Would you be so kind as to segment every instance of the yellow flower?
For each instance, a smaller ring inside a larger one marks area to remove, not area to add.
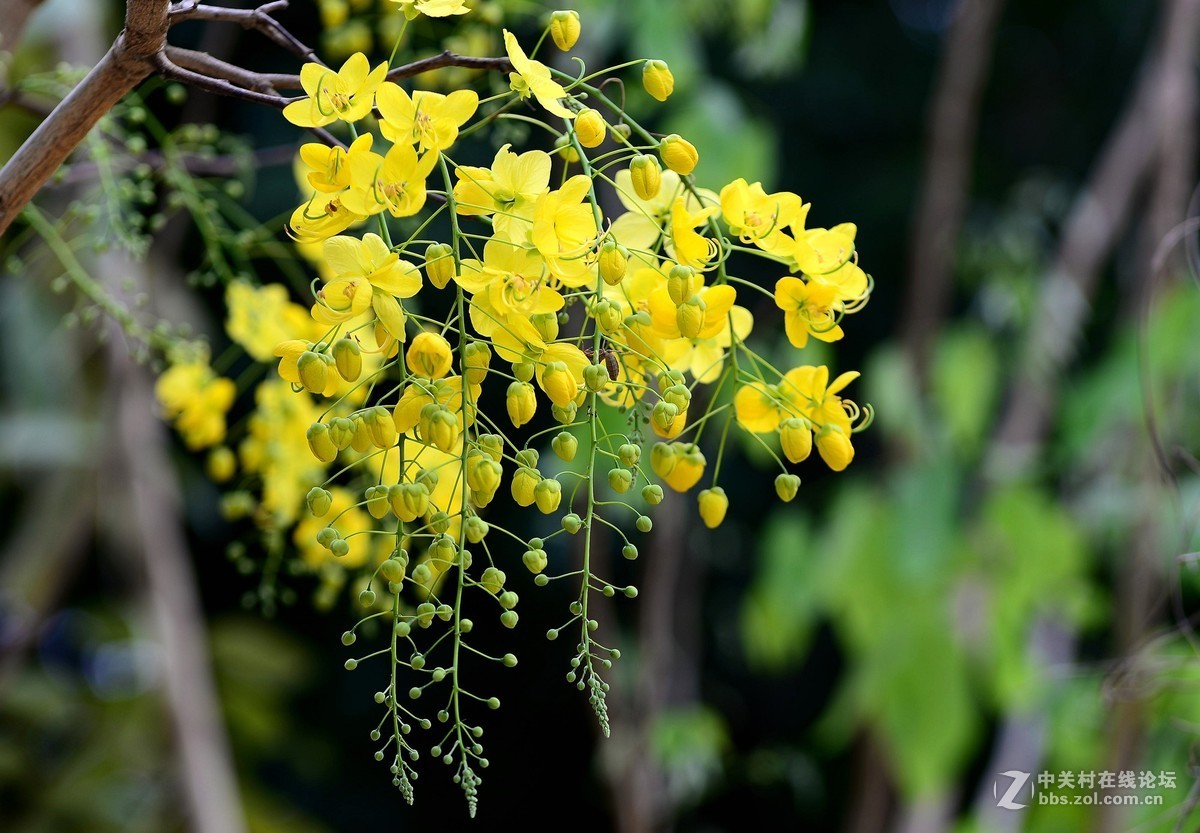
[[[785,277],[777,282],[775,296],[777,306],[785,311],[785,330],[792,345],[798,348],[805,347],[810,335],[824,342],[833,342],[841,339],[844,334],[836,320],[841,305],[837,298],[837,287],[817,281],[804,282],[797,278]]]
[[[196,450],[216,445],[224,440],[226,429],[225,415],[234,401],[237,389],[231,380],[217,376],[205,359],[174,364],[161,375],[155,384],[155,392],[166,416],[183,437],[188,448]]]
[[[380,129],[385,138],[393,142],[415,144],[423,151],[440,151],[449,148],[458,137],[459,128],[474,114],[478,105],[478,96],[473,90],[458,90],[447,95],[419,90],[414,91],[411,97],[399,85],[385,81],[376,93],[376,103],[382,118]]]
[[[511,146],[506,144],[497,151],[491,169],[479,167],[459,166],[455,172],[458,179],[453,192],[457,213],[465,215],[483,215],[494,214],[493,226],[495,235],[518,242],[528,236],[532,223],[534,202],[547,191],[551,170],[551,160],[546,152],[535,150],[518,155],[508,150]]]
[[[387,63],[381,63],[372,71],[365,54],[359,52],[350,56],[338,72],[316,63],[306,63],[301,70],[301,84],[308,98],[288,105],[283,111],[284,118],[297,126],[306,128],[321,127],[339,119],[349,122],[355,122],[365,117],[373,107],[375,91],[384,80],[387,70]]]
[[[545,346],[539,335],[528,319],[533,315],[556,312],[565,304],[562,296],[548,285],[549,277],[544,259],[535,251],[493,238],[484,245],[484,260],[466,259],[461,262],[461,273],[455,278],[461,287],[473,295],[471,302],[471,320],[477,331],[483,336],[501,338],[504,329],[519,326],[515,321],[523,319],[527,326],[520,328],[519,333],[526,335],[537,345]],[[500,354],[511,361],[503,349],[499,349]]]
[[[534,96],[546,111],[565,119],[575,118],[573,112],[559,102],[569,96],[563,87],[552,79],[549,68],[541,62],[528,58],[513,34],[507,30],[503,30],[507,55],[515,70],[510,76],[511,86],[522,98]]]
[[[783,232],[797,223],[802,225],[809,208],[798,195],[788,192],[766,194],[761,183],[747,184],[746,180],[740,178],[725,186],[720,193],[720,200],[722,215],[733,233],[738,235],[742,242],[755,245],[772,254],[785,255],[796,243]]]
[[[305,174],[305,181],[315,192],[326,193],[339,193],[347,189],[351,184],[349,170],[347,164],[348,154],[346,149],[339,147],[332,147],[319,143],[306,143],[300,147],[299,154],[301,160],[308,170]],[[353,142],[352,147],[357,146],[361,148],[364,144],[368,150],[373,139],[371,134],[365,134]]]
[[[421,332],[413,340],[406,355],[407,366],[412,373],[431,379],[437,379],[446,375],[452,367],[453,355],[451,346],[447,340],[439,334],[431,332]]]
[[[753,317],[749,310],[737,305],[731,307],[722,326],[716,334],[707,338],[677,339],[666,342],[658,353],[669,368],[690,373],[699,383],[710,384],[718,380],[727,353],[735,339],[741,343],[748,337],[753,327]]]
[[[345,236],[332,237],[324,243],[324,256],[333,277],[318,293],[318,299],[313,308],[313,317],[326,324],[345,323],[372,308],[389,335],[400,341],[404,340],[405,313],[397,298],[413,297],[421,288],[421,275],[416,266],[399,258],[378,235],[368,233],[361,239]]]
[[[407,19],[413,20],[419,13],[429,17],[444,17],[454,15],[467,14],[470,10],[465,4],[466,0],[390,0],[394,3],[397,3]]]
[[[649,60],[643,66],[642,83],[647,92],[658,101],[663,102],[667,100],[673,92],[675,84],[674,78],[667,64],[660,60]]]
[[[820,228],[807,230],[803,230],[803,217],[798,226],[793,228],[795,242],[792,255],[798,269],[811,276],[825,276],[837,271],[849,262],[854,252],[854,241],[856,234],[856,226],[851,223],[840,224],[831,229]]]
[[[347,208],[340,197],[322,199],[317,194],[311,199],[298,207],[292,214],[288,224],[289,234],[300,244],[318,243],[349,228],[349,227],[366,219],[366,215],[355,213]]]
[[[567,52],[575,45],[581,32],[581,25],[580,18],[577,12],[573,10],[561,10],[553,12],[549,26],[549,32],[554,43],[562,51]]]
[[[731,286],[724,284],[711,287],[702,287],[682,305],[677,306],[671,299],[667,287],[662,286],[652,292],[648,298],[649,309],[655,331],[665,338],[688,338],[700,340],[712,339],[728,328],[728,316],[736,299],[736,290]],[[681,323],[688,327],[689,332],[685,335]],[[691,315],[698,316],[698,321],[691,322]]]
[[[395,218],[415,215],[424,205],[427,197],[425,181],[437,161],[437,153],[431,151],[419,157],[414,147],[406,143],[397,143],[383,157],[370,151],[348,157],[353,185],[343,198],[344,205],[355,213],[370,216],[387,209]]]
[[[551,273],[566,286],[575,287],[594,282],[590,279],[594,273],[585,256],[591,252],[597,235],[595,212],[591,204],[585,201],[592,185],[588,176],[578,175],[568,180],[561,189],[544,194],[535,204],[531,241],[544,258]]]
[[[697,269],[702,269],[721,251],[715,239],[705,237],[694,230],[707,223],[708,219],[716,214],[718,209],[714,206],[705,207],[694,213],[688,210],[686,200],[681,196],[674,199],[671,211],[671,225],[672,237],[670,250],[678,263]]]
[[[238,449],[240,462],[245,472],[257,474],[262,480],[261,511],[274,523],[285,526],[295,521],[304,503],[304,497],[312,484],[323,480],[325,467],[310,454],[305,433],[321,414],[307,393],[295,394],[286,381],[274,380],[260,383],[255,390],[255,407],[247,421],[247,434]]]

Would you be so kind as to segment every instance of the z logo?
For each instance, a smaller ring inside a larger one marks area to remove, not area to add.
[[[1024,808],[1026,804],[1014,801],[1030,778],[1030,773],[1016,770],[1001,772],[1002,776],[1010,778],[1012,782],[1004,794],[997,799],[997,806],[1005,809],[1016,810]],[[997,797],[998,783],[993,782],[993,796]]]

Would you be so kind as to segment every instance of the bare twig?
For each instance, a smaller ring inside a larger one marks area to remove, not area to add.
[[[317,54],[293,35],[271,15],[288,7],[288,0],[275,0],[257,8],[248,10],[210,6],[198,3],[185,3],[171,9],[170,16],[170,25],[191,20],[198,20],[233,23],[259,32],[285,49],[308,62],[323,63]]]

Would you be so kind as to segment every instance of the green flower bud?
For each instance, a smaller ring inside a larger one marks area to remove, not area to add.
[[[537,549],[526,550],[522,557],[523,564],[533,574],[540,574],[546,567],[548,563],[548,557],[545,550]]]
[[[503,589],[506,578],[506,574],[501,570],[495,567],[487,567],[481,576],[480,581],[480,585],[489,593],[495,596],[499,594]]]
[[[601,392],[608,387],[611,381],[607,369],[604,365],[589,365],[583,370],[584,381],[586,386],[591,392],[596,393]]]
[[[306,503],[311,514],[315,517],[320,518],[325,516],[329,512],[332,500],[332,496],[329,491],[319,487],[314,487],[306,494]]]
[[[574,458],[577,452],[578,444],[577,438],[572,434],[564,430],[554,437],[551,444],[553,450],[558,457],[564,461],[571,462]]]
[[[618,449],[618,457],[621,463],[628,468],[632,468],[637,465],[641,457],[641,449],[638,445],[626,443],[621,445]]]
[[[575,513],[569,513],[563,517],[561,522],[562,528],[570,534],[575,534],[582,528],[583,522],[579,515]]]
[[[664,494],[662,487],[656,484],[650,484],[642,488],[641,494],[643,499],[650,505],[658,505],[663,500]]]
[[[319,422],[311,425],[306,434],[311,453],[319,460],[325,463],[331,462],[336,458],[338,449],[334,444],[329,434],[329,427]]]
[[[613,468],[608,473],[608,481],[611,488],[615,491],[622,494],[628,491],[632,484],[633,479],[630,471],[622,468]]]
[[[775,488],[778,496],[785,502],[789,502],[796,497],[801,481],[798,476],[791,474],[780,474],[775,479]]]

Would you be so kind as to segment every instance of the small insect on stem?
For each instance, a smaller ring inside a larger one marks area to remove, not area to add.
[[[604,363],[610,380],[617,381],[619,377],[620,366],[617,354],[608,344],[603,344],[599,350],[599,357]],[[596,359],[596,353],[590,345],[583,348],[584,355],[590,360]]]

